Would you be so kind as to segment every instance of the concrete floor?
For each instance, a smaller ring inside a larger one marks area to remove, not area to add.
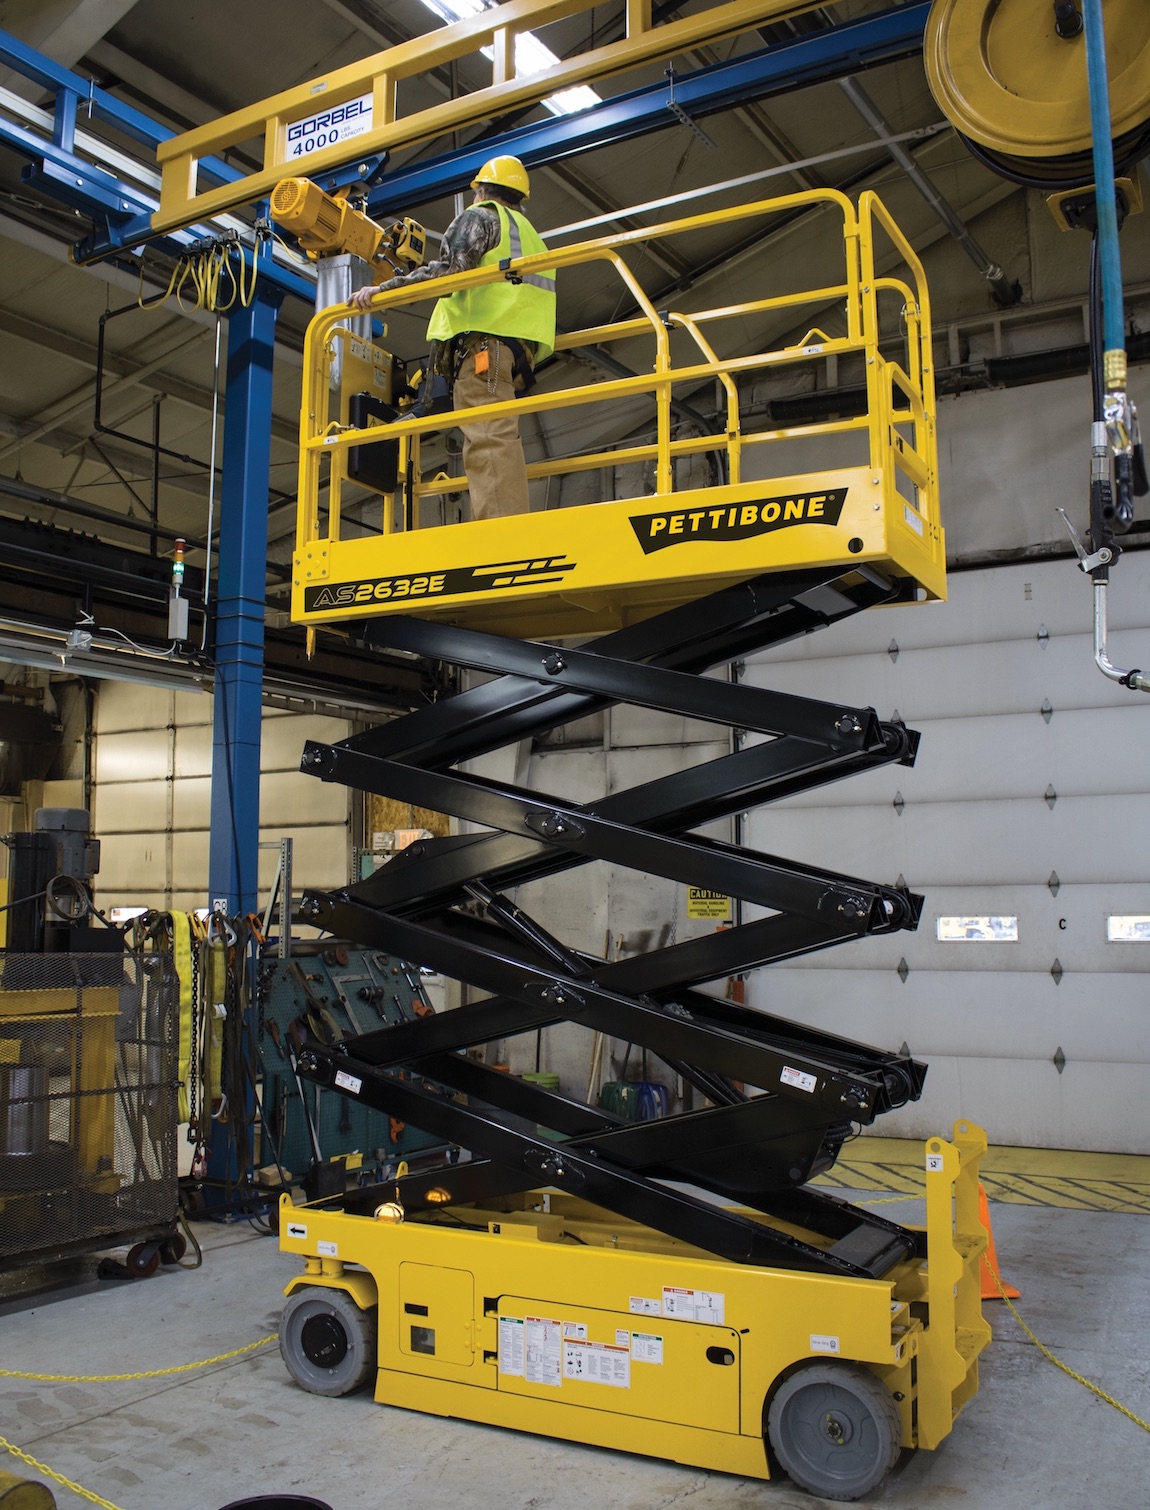
[[[783,1480],[766,1483],[378,1406],[366,1394],[332,1400],[308,1395],[290,1381],[274,1343],[242,1359],[185,1374],[115,1383],[55,1384],[0,1377],[0,1435],[120,1510],[215,1510],[254,1495],[312,1495],[337,1510],[392,1506],[429,1510],[453,1503],[510,1510],[586,1510],[589,1500],[615,1510],[650,1510],[683,1503],[693,1510],[797,1510],[821,1503]],[[915,1510],[963,1504],[971,1509],[1132,1510],[1150,1505],[1146,1433],[1042,1358],[1000,1301],[986,1303],[996,1339],[983,1360],[981,1390],[938,1452],[907,1455],[867,1505]],[[206,1262],[194,1273],[168,1269],[145,1281],[86,1283],[55,1295],[0,1303],[0,1369],[89,1375],[158,1369],[215,1355],[276,1331],[283,1285],[297,1264],[247,1225],[199,1224]],[[1022,1290],[1021,1310],[1036,1334],[1071,1367],[1099,1384],[1145,1420],[1150,1414],[1150,1217],[992,1203],[992,1222],[1002,1274]],[[56,1484],[59,1510],[85,1502]],[[0,1466],[36,1477],[10,1457],[0,1456]],[[920,1220],[919,1208],[907,1203],[905,1220]]]

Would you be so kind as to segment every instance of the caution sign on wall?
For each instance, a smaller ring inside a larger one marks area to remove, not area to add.
[[[687,918],[692,919],[706,919],[718,921],[731,921],[731,900],[728,895],[701,887],[690,886],[687,890]]]

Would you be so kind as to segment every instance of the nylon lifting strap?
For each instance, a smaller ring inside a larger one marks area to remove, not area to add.
[[[217,1006],[226,1008],[227,990],[227,955],[224,939],[217,936],[208,945],[207,990],[207,1052],[205,1100],[211,1114],[215,1112],[217,1103],[222,1099],[222,1069],[224,1017],[217,1011]]]
[[[191,950],[191,931],[188,913],[170,913],[170,922],[173,957],[179,984],[178,1091],[178,1122],[188,1122],[190,1118],[189,1086],[193,1048],[193,972]]]

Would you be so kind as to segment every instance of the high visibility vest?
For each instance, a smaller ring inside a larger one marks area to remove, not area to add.
[[[471,331],[535,342],[537,362],[553,352],[555,333],[555,276],[552,270],[523,274],[520,281],[500,280],[485,286],[459,291],[439,299],[426,331],[430,339],[443,341]],[[501,229],[500,241],[481,258],[480,267],[497,266],[503,259],[516,259],[546,251],[545,243],[522,213],[493,201],[483,201],[498,213]]]

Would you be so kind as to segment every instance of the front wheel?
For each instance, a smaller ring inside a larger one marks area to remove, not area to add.
[[[139,1243],[130,1248],[125,1259],[125,1265],[132,1278],[148,1278],[155,1274],[160,1264],[160,1249],[155,1243]]]
[[[767,1434],[779,1463],[796,1483],[811,1493],[829,1500],[857,1500],[876,1488],[899,1457],[902,1424],[897,1406],[888,1389],[868,1370],[854,1364],[812,1363],[801,1366],[782,1383],[773,1398],[767,1416]]]
[[[340,1396],[358,1389],[368,1381],[377,1366],[376,1313],[362,1311],[345,1291],[311,1286],[296,1292],[287,1300],[280,1324],[280,1351],[291,1376],[308,1392],[325,1396]]]

